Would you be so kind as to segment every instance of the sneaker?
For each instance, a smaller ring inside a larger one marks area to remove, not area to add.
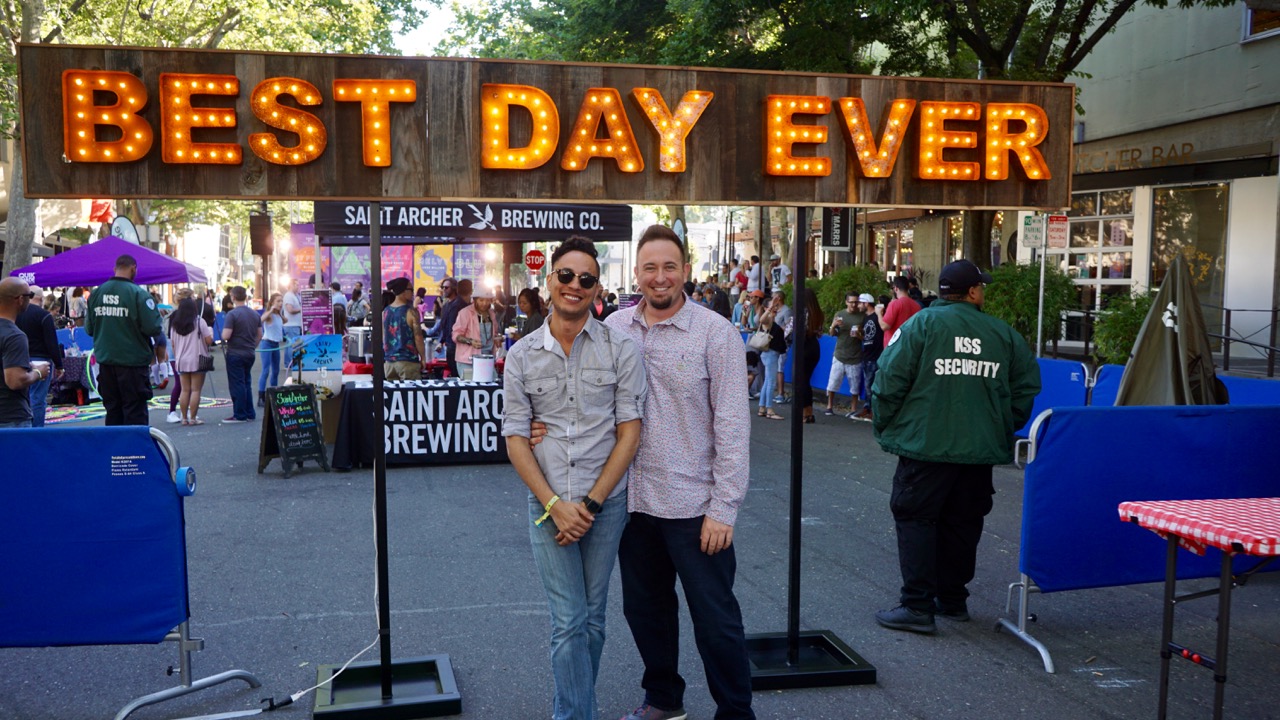
[[[222,423],[227,424],[245,423],[250,421],[242,419],[238,419],[234,417],[229,417],[222,420]]]
[[[831,416],[835,414],[833,409],[828,408],[824,410],[824,415],[829,416]]]
[[[790,397],[779,395],[774,397],[772,401],[776,404],[784,404],[790,402]]]
[[[183,417],[175,410],[169,412],[167,417],[166,422],[170,424],[175,424],[183,422]]]
[[[683,708],[675,710],[666,711],[658,709],[647,703],[645,703],[620,720],[687,720],[687,715]]]
[[[875,619],[881,626],[892,629],[929,634],[936,631],[933,613],[918,611],[905,606],[899,606],[893,609],[878,611],[875,615]]]
[[[760,397],[758,393],[749,393],[749,396],[748,396],[750,400],[756,400]]]
[[[939,600],[935,598],[935,606],[934,615],[957,622],[969,622],[971,618],[964,603],[957,606],[951,606],[945,605]]]

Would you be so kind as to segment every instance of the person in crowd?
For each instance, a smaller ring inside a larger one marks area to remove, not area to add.
[[[346,310],[349,321],[349,325],[353,327],[359,327],[363,326],[370,311],[369,303],[363,294],[363,289],[359,287],[353,289],[351,297],[348,302]]]
[[[908,279],[902,275],[894,278],[892,285],[894,299],[880,316],[880,323],[884,334],[886,347],[894,342],[897,331],[915,314],[921,310],[921,306],[907,295],[910,287]]]
[[[641,683],[646,697],[626,720],[673,720],[686,717],[682,708],[685,683],[678,670],[678,610],[675,587],[677,577],[683,586],[709,688],[720,720],[749,720],[755,717],[751,707],[751,678],[740,608],[733,591],[736,562],[733,541],[735,520],[748,486],[749,460],[745,439],[750,433],[750,408],[742,387],[741,365],[723,359],[743,356],[742,338],[728,321],[688,300],[680,288],[688,269],[683,241],[671,229],[656,224],[644,231],[638,241],[635,274],[643,299],[639,304],[611,315],[604,324],[631,337],[642,350],[649,389],[643,420],[644,428],[628,485],[630,517],[619,548],[625,616],[646,669]]]
[[[453,339],[457,346],[456,355],[456,362],[462,371],[461,376],[465,379],[470,377],[475,355],[494,355],[496,345],[501,343],[494,334],[501,331],[492,301],[491,291],[483,289],[475,291],[474,302],[460,310],[452,331]]]
[[[692,301],[704,307],[708,307],[704,299],[703,291],[697,286],[691,283],[688,285],[692,286],[692,290],[689,294]]]
[[[748,293],[763,289],[763,269],[760,259],[758,255],[752,255],[749,261],[744,263],[745,267],[746,283],[744,289]]]
[[[227,292],[223,297],[221,305],[223,314],[228,314],[234,307],[234,302],[229,288]]]
[[[265,407],[265,395],[267,388],[279,386],[279,378],[281,346],[284,340],[283,297],[280,293],[272,293],[261,316],[262,330],[262,339],[259,349],[263,362],[258,383],[257,407]]]
[[[345,338],[348,325],[346,307],[345,305],[334,305],[332,308],[333,333]]]
[[[44,427],[49,390],[52,380],[63,375],[63,355],[61,346],[58,341],[54,318],[51,313],[34,302],[27,302],[16,319],[16,324],[27,337],[29,358],[33,363],[46,365],[50,368],[43,378],[29,387],[29,401],[31,413],[32,427]],[[41,289],[36,286],[30,286],[28,291],[35,293],[35,297],[40,297]]]
[[[388,380],[418,380],[422,378],[424,368],[429,361],[425,352],[425,341],[419,315],[414,306],[412,284],[408,278],[398,277],[387,282],[387,291],[394,297],[383,311],[383,329],[384,377]]]
[[[342,292],[340,283],[336,281],[332,281],[329,285],[332,306],[342,306],[345,310],[348,300],[347,296]]]
[[[87,317],[85,329],[94,340],[94,354],[98,362],[98,389],[106,413],[105,422],[107,426],[149,424],[148,403],[151,398],[150,367],[157,355],[151,338],[163,339],[163,326],[154,299],[143,289],[134,283],[137,272],[137,261],[132,255],[124,254],[116,259],[113,277],[95,289],[87,302]]]
[[[750,295],[744,292],[738,295],[739,300],[734,305],[730,319],[733,325],[739,330],[744,330],[744,314],[750,303]]]
[[[792,344],[798,340],[804,343],[804,362],[802,367],[794,368],[795,376],[793,386],[797,404],[801,407],[805,425],[817,422],[813,414],[813,400],[812,377],[820,358],[820,348],[818,339],[826,329],[825,317],[817,300],[816,294],[809,288],[805,288],[804,298],[805,308],[805,328],[795,327],[791,335]]]
[[[759,290],[754,290],[747,293],[749,300],[749,305],[744,309],[743,316],[743,330],[753,332],[758,328],[759,320],[765,309],[765,305],[764,301],[765,295],[763,291]]]
[[[445,328],[443,320],[447,306],[457,295],[457,280],[452,277],[445,277],[439,283],[439,294],[436,298],[434,306],[435,321],[430,328],[426,330],[426,337],[432,338],[448,347],[447,338],[441,334]],[[456,321],[456,310],[454,316]]]
[[[169,401],[169,408],[166,423],[175,424],[183,423],[184,415],[179,411],[182,391],[181,373],[176,369],[175,358],[171,353],[168,361],[172,379],[172,386]],[[180,305],[182,298],[193,298],[195,294],[191,288],[179,288],[175,294],[175,301]],[[176,311],[175,307],[175,311],[162,319],[166,328],[164,336],[168,337],[172,328],[173,316]],[[197,303],[198,310],[203,304],[203,295]]]
[[[207,371],[202,368],[202,358],[212,358],[209,348],[213,345],[213,330],[200,315],[198,303],[189,295],[179,299],[177,308],[170,318],[169,327],[169,344],[175,370],[180,378],[180,390],[179,406],[182,424],[187,426],[204,424],[198,416],[201,395]]]
[[[733,305],[728,295],[720,284],[714,283],[709,283],[708,288],[710,300],[709,307],[718,314],[727,319],[731,318]]]
[[[427,298],[427,291],[425,287],[418,287],[415,292],[413,301],[413,305],[420,318],[424,317],[428,314],[433,314],[432,311],[434,307],[434,301]]]
[[[536,288],[526,288],[518,293],[517,302],[520,311],[524,316],[523,332],[518,337],[530,335],[544,324],[545,314],[541,297]]]
[[[792,271],[782,260],[779,254],[775,253],[770,256],[770,279],[772,287],[779,288],[790,282]]]
[[[27,335],[17,326],[16,320],[25,307],[36,296],[26,283],[14,277],[0,278],[0,371],[3,375],[3,380],[0,384],[0,428],[17,428],[32,427],[32,418],[29,388],[48,379],[52,370],[51,366],[32,362],[29,355]]]
[[[283,357],[286,370],[292,367],[293,360],[291,350],[287,347],[291,341],[302,336],[303,332],[302,306],[297,279],[291,278],[286,286],[282,300],[285,351]]]
[[[87,301],[85,297],[87,290],[85,287],[78,286],[73,289],[71,298],[68,304],[68,313],[75,327],[84,327],[87,309]]]
[[[860,310],[865,314],[861,341],[862,349],[862,395],[864,402],[862,408],[847,417],[860,420],[872,420],[871,388],[878,370],[878,361],[884,346],[883,341],[884,335],[879,323],[875,298],[867,293],[861,293],[859,297]]]
[[[593,242],[573,235],[552,252],[548,285],[555,312],[542,328],[533,330],[513,347],[505,362],[503,430],[511,463],[529,490],[529,530],[535,563],[546,592],[551,613],[551,657],[554,686],[552,717],[556,720],[595,720],[595,687],[605,636],[608,588],[622,533],[627,523],[627,472],[639,443],[646,388],[644,367],[633,339],[592,319],[589,309],[591,293],[598,282],[599,264]],[[535,417],[546,425],[547,433],[535,449],[530,446],[531,423]],[[545,392],[548,383],[560,391]]]
[[[760,357],[763,368],[763,383],[759,392],[758,415],[770,419],[780,420],[784,418],[774,411],[776,384],[783,375],[779,370],[779,361],[786,351],[786,341],[783,328],[777,318],[776,308],[771,305],[760,317],[759,329],[769,333],[770,339],[768,347],[760,352]]]
[[[908,277],[908,288],[907,295],[913,300],[922,308],[925,306],[924,301],[924,297],[916,277],[913,275]]]
[[[451,377],[460,377],[459,369],[456,360],[457,344],[454,339],[453,331],[458,315],[462,309],[470,305],[472,300],[473,284],[470,279],[463,279],[458,281],[454,289],[455,295],[444,307],[436,326],[440,328],[438,336],[446,348],[446,360],[448,371]]]
[[[792,308],[787,305],[784,291],[780,289],[774,289],[771,294],[769,307],[774,316],[774,321],[782,330],[785,338],[789,338],[793,316]],[[787,348],[785,343],[777,360],[777,368],[774,389],[776,393],[773,399],[774,405],[789,403],[791,398],[786,394],[785,371],[787,360]]]
[[[616,306],[611,306],[604,297],[603,288],[597,285],[593,293],[594,296],[590,303],[590,311],[593,317],[599,320],[603,320],[617,310]]]
[[[252,395],[252,368],[255,362],[256,350],[263,336],[263,325],[258,313],[247,305],[247,291],[243,286],[231,287],[230,295],[234,304],[233,310],[228,314],[221,335],[226,344],[225,355],[228,384],[233,406],[233,416],[224,419],[223,423],[241,423],[257,420]]]
[[[751,400],[757,400],[760,396],[760,391],[763,387],[763,382],[764,366],[761,359],[761,352],[751,349],[746,349],[746,355],[748,398]]]
[[[731,261],[731,277],[730,294],[736,303],[739,297],[746,292],[746,288],[748,283],[748,278],[744,267],[740,266],[738,260],[735,259]]]
[[[992,510],[992,466],[1012,461],[1013,433],[1028,420],[1041,383],[1038,363],[1024,339],[1006,323],[982,312],[985,285],[993,278],[966,259],[948,264],[939,274],[940,300],[916,315],[900,329],[898,339],[885,348],[872,389],[874,435],[884,450],[899,457],[889,501],[898,541],[902,585],[898,607],[877,612],[876,621],[886,628],[924,633],[935,632],[935,615],[958,621],[969,621],[967,585],[975,575],[977,550],[986,516]]]
[[[848,417],[855,416],[859,408],[859,396],[862,378],[862,339],[863,327],[866,317],[860,308],[857,294],[851,292],[845,296],[845,308],[837,312],[831,323],[830,331],[836,340],[827,386],[825,415],[835,415],[834,401],[843,381],[847,381],[849,390],[852,396],[851,407]]]

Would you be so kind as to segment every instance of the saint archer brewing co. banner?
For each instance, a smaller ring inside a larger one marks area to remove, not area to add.
[[[462,200],[468,203],[542,202],[887,206],[1052,209],[1069,206],[1073,86],[1064,84],[947,80],[611,65],[94,47],[40,44],[19,47],[20,107],[29,196],[379,200]]]

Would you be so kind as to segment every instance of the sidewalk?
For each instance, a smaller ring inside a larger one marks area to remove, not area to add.
[[[1006,586],[1017,578],[1022,474],[1014,468],[996,468],[996,508],[988,519],[970,605],[973,623],[939,622],[938,635],[923,636],[880,629],[871,613],[895,603],[899,579],[888,497],[894,459],[878,450],[869,424],[819,412],[816,425],[806,426],[801,627],[831,630],[878,668],[878,685],[756,693],[756,712],[761,719],[1006,718],[1081,720],[1155,717],[1161,587],[1150,585],[1033,596],[1034,633],[1051,649],[1059,672],[1049,676],[1032,648],[991,628],[1003,613]],[[315,665],[342,662],[375,639],[371,472],[324,474],[309,463],[302,473],[283,480],[278,462],[256,474],[257,425],[165,426],[162,411],[153,411],[152,424],[173,436],[186,463],[200,472],[200,490],[186,503],[193,633],[208,643],[194,658],[196,678],[239,667],[257,674],[265,686],[255,691],[235,682],[134,713],[139,720],[185,717],[256,708],[260,697],[281,698],[315,683]],[[389,477],[393,657],[448,653],[463,697],[464,719],[546,718],[551,704],[546,603],[530,557],[523,485],[508,466],[467,466],[443,469],[391,469]],[[110,718],[131,698],[177,684],[163,672],[177,661],[173,646],[0,650],[0,717],[24,720]],[[739,596],[748,633],[786,630],[790,423],[753,418],[752,486],[736,527]],[[1256,719],[1280,717],[1280,613],[1280,578],[1266,574],[1234,594],[1227,717]],[[599,691],[602,719],[613,720],[640,702],[641,667],[624,620],[615,574]],[[1209,671],[1176,663],[1171,707],[1177,717],[1207,717],[1213,682]],[[715,715],[686,619],[682,645],[690,718],[709,720]],[[1179,610],[1186,644],[1209,648],[1215,602],[1201,599]],[[310,717],[312,696],[267,718]]]

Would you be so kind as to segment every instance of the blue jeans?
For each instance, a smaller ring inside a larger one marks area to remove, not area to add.
[[[678,671],[679,643],[678,597],[674,585],[679,577],[693,624],[696,644],[703,663],[709,691],[717,705],[716,720],[753,720],[750,668],[740,608],[732,590],[737,567],[734,546],[710,556],[699,549],[703,516],[685,519],[663,519],[637,512],[632,514],[619,547],[619,555],[625,616],[645,666],[642,682],[646,702],[665,711],[682,707],[685,682]]]
[[[23,420],[25,421],[17,421],[0,423],[0,429],[21,428],[28,428],[32,427],[31,422]]]
[[[605,638],[606,611],[609,582],[623,530],[628,522],[626,492],[605,501],[590,530],[576,543],[562,547],[554,542],[558,530],[549,519],[540,527],[531,523],[546,512],[534,496],[529,496],[530,536],[534,558],[547,596],[552,628],[550,653],[555,686],[552,719],[557,720],[594,720],[596,707],[595,685]]]
[[[761,351],[761,360],[764,367],[763,383],[759,397],[759,407],[763,409],[772,407],[777,374],[779,366],[780,353],[770,350]]]
[[[256,416],[251,391],[252,380],[251,375],[251,370],[255,360],[254,355],[226,354],[226,361],[229,390],[233,406],[233,417],[238,420],[255,420]]]
[[[871,399],[871,389],[878,367],[878,360],[864,360],[862,363],[862,385],[864,394],[862,396],[869,404]]]
[[[260,348],[268,351],[260,353],[264,361],[258,385],[258,392],[260,396],[265,392],[266,388],[278,386],[280,363],[280,342],[263,339]]]
[[[32,417],[31,427],[43,427],[45,423],[47,400],[54,370],[51,359],[32,357],[31,360],[42,360],[50,363],[48,369],[49,375],[29,386],[29,400]]]

